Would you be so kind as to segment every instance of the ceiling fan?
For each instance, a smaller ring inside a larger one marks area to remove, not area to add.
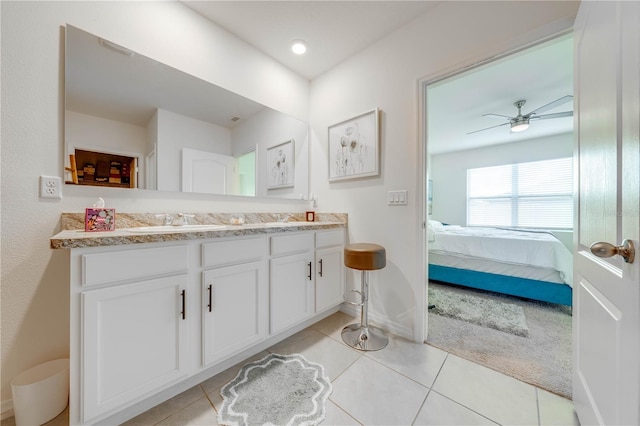
[[[483,114],[483,116],[490,116],[508,119],[505,123],[474,131],[468,133],[466,134],[471,134],[490,129],[503,126],[510,125],[511,132],[522,132],[528,128],[531,120],[560,118],[573,116],[573,112],[571,111],[555,113],[540,115],[539,114],[568,102],[572,100],[573,96],[571,95],[566,95],[534,110],[526,114],[522,114],[521,109],[527,101],[525,100],[521,100],[514,102],[514,106],[516,106],[518,110],[518,114],[514,117],[491,113]]]

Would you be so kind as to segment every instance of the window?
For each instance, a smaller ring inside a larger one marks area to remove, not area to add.
[[[573,229],[573,164],[572,157],[558,159],[471,169],[467,169],[467,226],[497,226],[527,228],[562,229]]]

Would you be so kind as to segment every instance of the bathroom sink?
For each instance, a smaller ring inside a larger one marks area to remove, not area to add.
[[[307,223],[305,222],[264,222],[260,223],[256,223],[248,224],[249,225],[261,227],[279,227],[298,226]]]
[[[174,232],[197,231],[205,231],[223,229],[228,227],[225,225],[201,224],[196,224],[192,225],[179,225],[175,226],[171,225],[149,226],[138,227],[132,228],[128,228],[127,231],[137,233],[161,233]]]

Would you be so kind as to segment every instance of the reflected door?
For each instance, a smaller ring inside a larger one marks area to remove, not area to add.
[[[190,192],[214,194],[235,194],[234,185],[235,187],[234,178],[235,161],[233,157],[203,151],[188,149],[182,149],[182,192]]]

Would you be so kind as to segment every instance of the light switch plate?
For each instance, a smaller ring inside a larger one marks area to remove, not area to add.
[[[387,199],[388,205],[407,205],[408,201],[408,190],[397,190],[395,191],[387,191]]]

